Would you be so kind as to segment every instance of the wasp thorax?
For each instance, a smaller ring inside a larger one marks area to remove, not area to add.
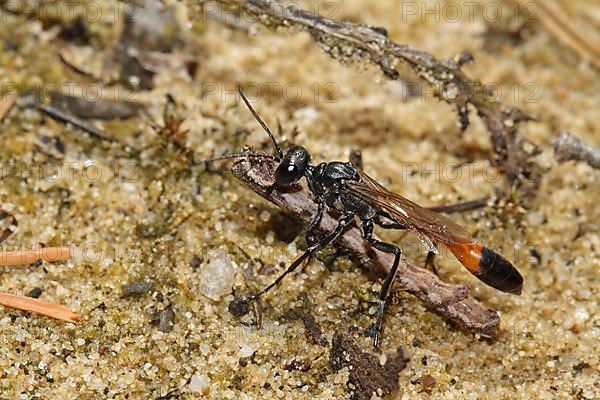
[[[306,172],[310,159],[310,154],[304,147],[298,146],[294,146],[287,151],[275,172],[275,177],[277,186],[288,186],[294,184],[302,178]]]

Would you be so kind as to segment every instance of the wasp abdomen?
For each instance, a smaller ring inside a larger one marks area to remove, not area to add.
[[[476,277],[485,283],[499,290],[517,295],[521,294],[523,282],[523,278],[516,268],[507,260],[489,248],[482,245],[480,264],[480,270]]]
[[[480,280],[488,285],[504,292],[515,294],[520,294],[522,289],[523,279],[521,275],[515,267],[507,260],[493,250],[478,243],[461,238],[446,244],[461,263],[474,275]]]

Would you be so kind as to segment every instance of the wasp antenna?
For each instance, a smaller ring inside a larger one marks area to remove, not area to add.
[[[243,157],[252,158],[266,158],[274,161],[278,161],[277,158],[271,155],[256,153],[249,153],[240,153],[228,154],[221,156],[213,158],[195,161],[194,163],[198,165],[199,164],[206,164],[214,162],[237,158],[245,158]]]
[[[281,149],[274,136],[268,127],[253,108],[239,86],[238,87],[238,91],[244,102],[255,118],[268,135],[274,145],[278,155],[279,159],[282,159],[284,155]]]

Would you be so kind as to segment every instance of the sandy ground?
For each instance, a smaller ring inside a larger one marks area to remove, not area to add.
[[[10,249],[69,244],[85,250],[83,260],[37,266],[1,268],[0,290],[22,295],[39,286],[43,300],[64,304],[84,314],[80,325],[68,324],[8,309],[0,309],[0,399],[168,398],[255,399],[349,399],[348,370],[333,371],[329,358],[332,337],[338,329],[350,329],[362,347],[370,348],[364,331],[372,322],[380,282],[328,250],[262,301],[262,329],[257,330],[250,315],[239,320],[226,310],[233,293],[246,294],[264,286],[301,251],[303,240],[292,220],[239,184],[224,168],[188,167],[174,148],[162,146],[147,117],[101,123],[122,142],[144,151],[133,157],[119,145],[104,142],[29,109],[15,107],[0,125],[1,205],[19,220],[18,231],[2,245]],[[448,255],[436,262],[441,279],[469,284],[476,299],[502,313],[502,334],[493,341],[455,330],[408,295],[396,289],[385,320],[382,348],[384,354],[404,345],[412,359],[398,377],[400,389],[391,399],[594,399],[600,397],[599,360],[600,239],[598,235],[600,172],[580,163],[556,164],[550,142],[560,129],[568,129],[586,141],[599,145],[600,74],[538,27],[527,27],[519,38],[501,33],[515,24],[508,8],[500,20],[462,2],[439,1],[439,14],[425,15],[418,2],[416,14],[407,14],[407,1],[351,1],[301,4],[330,16],[386,27],[392,39],[428,51],[441,58],[471,50],[477,62],[465,68],[471,76],[495,84],[504,103],[517,104],[540,121],[523,126],[522,134],[545,150],[537,159],[544,173],[538,193],[522,207],[488,208],[453,216],[479,240],[494,247],[517,264],[526,281],[520,298],[485,287]],[[326,55],[306,33],[272,31],[247,21],[225,24],[218,17],[191,20],[184,45],[175,55],[190,55],[199,62],[194,80],[167,67],[154,78],[154,90],[133,93],[159,121],[166,92],[173,95],[184,111],[187,145],[203,157],[238,150],[245,143],[268,150],[267,139],[233,92],[237,81],[252,94],[256,109],[273,129],[280,119],[284,132],[301,131],[293,140],[311,149],[316,160],[347,159],[350,149],[361,147],[367,172],[407,197],[428,206],[510,192],[506,182],[489,162],[489,138],[476,116],[469,130],[460,134],[452,108],[435,100],[421,85],[422,95],[408,96],[406,86],[385,80],[376,68],[366,65],[343,66]],[[34,87],[64,89],[72,81],[78,91],[90,82],[59,61],[58,26],[4,13],[0,31],[0,78],[3,84],[17,84],[21,93]],[[67,48],[87,70],[97,70],[110,37],[104,21],[91,23],[92,43]],[[596,1],[561,1],[568,15],[588,32],[598,34],[600,9]],[[329,343],[317,344],[306,334],[303,322],[291,311],[302,306],[300,292],[307,292],[311,311]],[[425,255],[413,236],[383,231],[380,236],[405,246],[405,257],[420,263]],[[39,135],[60,137],[66,149],[63,160],[55,160],[33,145]],[[140,281],[152,282],[149,292],[126,297],[122,285]],[[167,309],[175,314],[173,326],[152,323],[160,316],[169,320]],[[443,11],[451,4],[464,12],[459,20]],[[498,3],[481,2],[491,14]],[[408,70],[400,69],[408,82],[416,82]]]

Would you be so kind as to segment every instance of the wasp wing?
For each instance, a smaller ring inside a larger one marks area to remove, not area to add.
[[[352,192],[385,212],[394,220],[404,225],[408,228],[415,231],[425,239],[429,241],[440,242],[446,245],[455,243],[456,241],[463,242],[470,240],[470,236],[466,229],[446,217],[435,212],[422,207],[416,203],[398,194],[392,192],[361,171],[359,173],[361,180],[357,182],[347,182]]]
[[[443,243],[469,271],[485,283],[500,290],[511,293],[520,294],[522,288],[523,278],[510,262],[489,248],[484,246],[472,239],[465,229],[448,218],[425,208],[406,198],[390,191],[360,170],[361,181],[347,182],[351,192],[385,212],[390,218],[416,232],[425,240],[435,252],[435,242]]]

